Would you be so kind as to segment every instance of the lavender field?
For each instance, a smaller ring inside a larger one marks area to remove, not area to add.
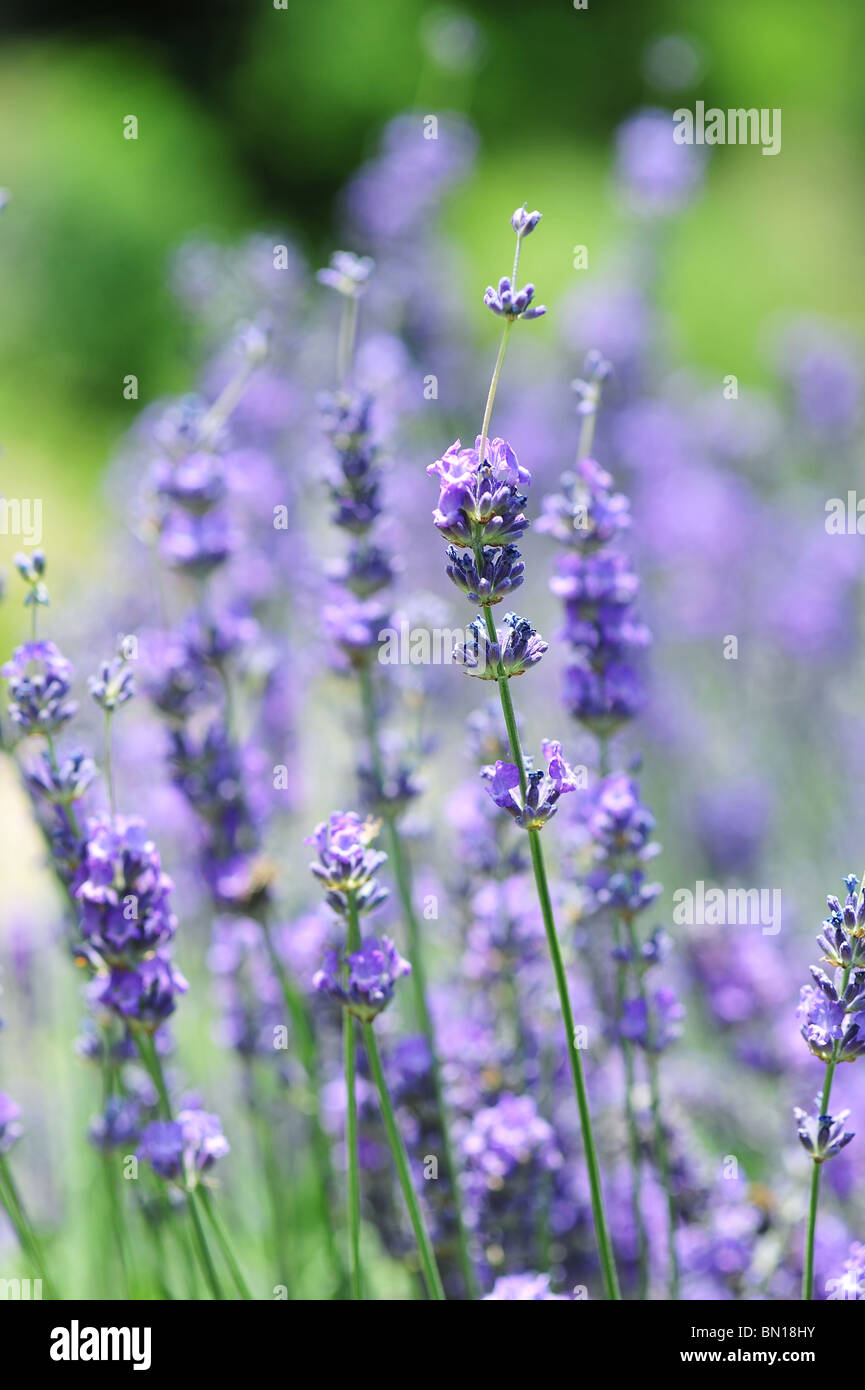
[[[314,215],[261,136],[257,157],[292,194],[288,215],[221,215],[216,182],[148,266],[161,286],[139,326],[163,320],[163,370],[126,349],[94,352],[114,395],[107,413],[84,375],[59,426],[40,424],[35,369],[11,360],[6,391],[13,439],[0,465],[3,651],[0,655],[0,1288],[4,1297],[73,1300],[809,1301],[865,1298],[865,856],[863,698],[862,307],[855,273],[828,298],[780,224],[811,200],[782,170],[811,156],[769,81],[714,100],[711,34],[685,35],[684,6],[668,6],[643,50],[644,84],[591,150],[524,146],[511,163],[473,111],[471,88],[493,80],[482,5],[427,27],[427,63],[411,97],[365,120],[353,169]],[[9,281],[44,210],[26,174],[2,196],[0,259]],[[111,135],[124,157],[149,159],[147,99],[125,103],[121,84]],[[764,202],[769,230],[744,285],[717,260],[718,234],[747,243]],[[82,359],[127,309],[107,274],[82,321]],[[715,340],[704,296],[733,302]],[[58,306],[56,350],[60,377],[68,331]],[[576,5],[562,26],[592,25]]]

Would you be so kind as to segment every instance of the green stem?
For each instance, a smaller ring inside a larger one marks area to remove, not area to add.
[[[398,1129],[381,1062],[372,1024],[366,1021],[363,1025],[364,1039],[371,1070],[378,1092],[382,1115],[396,1168],[417,1244],[429,1298],[436,1301],[445,1301],[445,1296],[433,1248],[428,1235],[417,1195],[413,1186],[407,1154]]]
[[[214,1299],[222,1302],[224,1296],[210,1253],[195,1201],[191,1191],[186,1191],[186,1199],[192,1225],[197,1252],[206,1279]]]
[[[170,1121],[173,1117],[170,1100],[168,1094],[163,1072],[152,1034],[135,1030],[134,1035],[135,1041],[144,1066],[154,1084],[165,1119]]]
[[[116,815],[116,801],[112,762],[111,731],[111,712],[106,710],[105,717],[104,745],[105,749],[105,772],[109,798],[109,805],[112,818]]]
[[[346,1008],[343,1015],[345,1078],[346,1088],[346,1129],[347,1183],[351,1293],[354,1300],[363,1299],[360,1256],[360,1192],[356,1082],[356,1034],[354,1018]],[[358,911],[354,894],[348,893],[347,948],[350,953],[360,949],[361,941]]]
[[[488,435],[493,406],[512,325],[512,320],[508,319],[505,324],[491,381],[483,418],[478,455],[479,460],[483,462],[485,454],[485,446]]]
[[[535,879],[559,996],[573,1078],[588,1171],[594,1224],[606,1296],[611,1300],[621,1299],[613,1250],[606,1219],[600,1173],[580,1055],[576,1043],[575,1026],[561,951],[555,924],[539,831],[531,828],[528,832]]]
[[[5,1209],[15,1230],[21,1248],[35,1269],[49,1298],[55,1298],[51,1283],[47,1276],[45,1264],[40,1245],[20,1198],[5,1155],[0,1154],[0,1203]]]
[[[360,1257],[360,1203],[357,1108],[355,1083],[356,1073],[356,1040],[353,1016],[345,1009],[343,1019],[346,1102],[347,1201],[349,1234],[349,1253],[351,1296],[353,1300],[360,1300],[362,1296]]]
[[[127,1299],[131,1296],[131,1290],[124,1236],[125,1226],[122,1204],[119,1199],[116,1181],[116,1172],[109,1154],[102,1154],[102,1163],[109,1214],[109,1219],[112,1229],[121,1276]]]
[[[479,1289],[470,1253],[468,1235],[463,1213],[458,1169],[450,1133],[450,1128],[434,1025],[428,1002],[429,992],[421,927],[414,906],[410,866],[394,815],[384,814],[386,842],[408,938],[408,952],[412,967],[412,984],[416,1014],[430,1052],[432,1081],[441,1139],[442,1153],[453,1200],[459,1263],[468,1299],[475,1301],[479,1296]],[[360,678],[365,730],[377,786],[383,790],[384,776],[373,688],[368,667],[360,671]]]
[[[143,1064],[156,1088],[163,1114],[166,1120],[173,1120],[172,1109],[162,1067],[153,1036],[138,1031],[134,1035]],[[197,1255],[207,1283],[215,1299],[222,1300],[224,1296],[213,1263],[192,1193],[187,1188],[186,1199],[191,1221]]]
[[[823,1162],[814,1161],[810,1189],[809,1213],[802,1287],[802,1299],[808,1301],[813,1299],[814,1260],[820,1177]],[[834,1060],[827,1063],[820,1108],[820,1115],[827,1114],[836,1064]],[[846,989],[849,969],[845,973],[845,978],[841,993]]]
[[[280,986],[293,1026],[300,1059],[308,1084],[308,1113],[321,1228],[325,1235],[328,1257],[340,1291],[346,1287],[346,1274],[333,1229],[333,1194],[335,1187],[329,1140],[323,1126],[320,1104],[320,1071],[317,1045],[305,1001],[294,986],[275,947],[266,914],[262,913],[259,918],[270,962]]]
[[[337,376],[340,387],[346,387],[350,375],[354,354],[354,347],[357,327],[359,302],[355,296],[347,296],[344,301],[343,311],[341,317],[337,350]]]
[[[253,1296],[239,1266],[207,1188],[200,1184],[194,1189],[209,1221],[238,1293],[243,1300],[252,1300]]]

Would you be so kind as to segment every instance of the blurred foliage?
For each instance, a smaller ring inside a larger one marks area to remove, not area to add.
[[[545,299],[553,300],[573,282],[572,245],[590,247],[589,279],[601,272],[618,228],[608,186],[612,138],[618,121],[643,103],[782,106],[784,143],[780,157],[764,159],[756,148],[715,149],[706,196],[677,223],[664,256],[663,303],[677,324],[681,358],[748,380],[763,373],[760,327],[770,312],[794,306],[857,320],[865,318],[861,249],[863,93],[856,68],[865,12],[843,0],[732,0],[722,7],[674,0],[627,0],[577,11],[564,0],[540,0],[530,8],[474,0],[455,10],[424,0],[286,0],[286,9],[224,1],[192,12],[166,5],[118,10],[102,4],[31,6],[12,0],[0,21],[6,39],[0,59],[0,179],[13,195],[0,224],[0,412],[5,474],[29,480],[16,491],[46,497],[46,538],[58,578],[92,548],[105,518],[97,481],[114,443],[141,403],[190,383],[189,346],[185,323],[166,283],[171,250],[198,230],[226,240],[263,223],[290,228],[317,258],[332,246],[335,196],[388,117],[408,105],[466,111],[481,133],[482,153],[476,176],[450,210],[450,227],[467,253],[478,286],[502,271],[501,210],[526,197],[546,212],[547,234],[532,270]],[[693,38],[704,64],[690,86],[670,95],[647,78],[647,43],[677,31]],[[474,63],[436,59],[430,27],[455,12],[475,21]],[[123,401],[121,380],[130,371],[139,377],[141,402]],[[139,140],[124,140],[121,125],[127,113],[139,117]],[[0,567],[13,549],[0,537]]]

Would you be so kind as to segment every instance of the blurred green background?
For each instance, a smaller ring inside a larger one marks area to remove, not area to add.
[[[457,12],[475,21],[472,63],[444,64],[436,56],[435,35],[452,10],[423,0],[288,0],[283,10],[266,1],[118,9],[107,6],[15,3],[5,6],[0,74],[0,181],[13,195],[0,224],[0,439],[3,447],[0,492],[45,498],[45,536],[56,580],[91,554],[106,519],[98,482],[114,441],[148,399],[191,385],[193,345],[166,283],[166,259],[179,242],[197,231],[227,240],[259,225],[287,226],[315,257],[331,249],[334,197],[390,115],[413,103],[429,111],[465,109],[479,129],[483,146],[476,176],[455,200],[448,217],[484,283],[503,208],[525,197],[548,215],[532,274],[550,299],[573,278],[571,246],[588,244],[591,276],[601,269],[616,228],[608,187],[611,137],[619,120],[642,103],[781,106],[784,146],[778,158],[763,158],[758,149],[715,149],[706,195],[676,223],[664,270],[663,301],[677,319],[682,359],[752,381],[764,373],[757,328],[774,308],[796,306],[857,322],[865,314],[862,240],[864,93],[858,72],[865,8],[847,0],[730,0],[723,5],[692,0],[594,0],[579,12],[566,0],[537,0],[530,8],[497,0],[472,0]],[[703,64],[691,87],[670,95],[653,86],[646,71],[646,46],[668,33],[685,33],[695,42]],[[140,378],[140,402],[123,401],[122,380],[128,372]],[[139,139],[123,139],[123,117],[138,117]],[[14,637],[8,605],[0,620],[4,647]],[[5,569],[16,543],[1,537],[0,562]]]

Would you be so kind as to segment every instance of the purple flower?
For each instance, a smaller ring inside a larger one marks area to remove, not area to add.
[[[502,1093],[494,1104],[480,1107],[475,1113],[461,1145],[466,1166],[465,1183],[468,1223],[479,1239],[483,1255],[483,1271],[488,1289],[495,1274],[524,1270],[532,1264],[549,1176],[561,1168],[562,1158],[552,1127],[538,1112],[534,1099],[527,1095],[518,1096],[508,1091]]]
[[[158,1121],[148,1124],[142,1132],[138,1152],[139,1159],[148,1163],[155,1173],[169,1180],[178,1179],[182,1170],[183,1148],[183,1137],[180,1125],[175,1121]]]
[[[474,634],[474,640],[457,649],[455,655],[469,675],[482,679],[497,680],[499,663],[508,677],[519,676],[539,662],[548,650],[548,645],[537,633],[527,620],[512,612],[503,616],[504,628],[497,628],[497,643],[491,643],[483,620],[479,616],[468,627]]]
[[[590,458],[579,460],[572,471],[564,473],[560,480],[561,492],[546,496],[542,503],[542,514],[537,523],[537,530],[568,546],[576,546],[585,552],[610,542],[631,526],[630,502],[624,494],[612,492],[613,482],[611,475]]]
[[[97,1148],[104,1151],[127,1148],[137,1141],[140,1130],[140,1107],[137,1101],[121,1096],[115,1095],[109,1097],[103,1112],[92,1121],[89,1132],[90,1142]]]
[[[524,491],[532,481],[528,470],[521,466],[509,445],[502,439],[485,440],[483,461],[478,455],[482,439],[478,436],[473,449],[463,449],[458,439],[442,457],[427,467],[427,474],[439,478],[440,492],[438,505],[433,514],[434,523],[444,538],[459,546],[505,546],[518,540],[528,524],[522,509],[526,501]]]
[[[310,865],[311,872],[326,886],[328,903],[342,916],[347,912],[349,894],[353,897],[359,912],[371,912],[388,898],[387,890],[372,877],[388,856],[369,847],[378,834],[379,823],[369,818],[363,820],[355,813],[333,812],[328,820],[319,824],[312,835],[306,837],[304,843],[314,845],[318,851],[318,860]]]
[[[322,610],[322,622],[323,630],[328,639],[336,645],[352,666],[362,667],[372,660],[379,648],[381,635],[390,624],[390,613],[376,597],[360,600],[350,593],[341,593],[339,601],[326,604]]]
[[[175,1011],[177,995],[185,993],[188,988],[187,982],[164,952],[145,957],[135,968],[113,967],[107,977],[97,975],[93,988],[93,999],[95,1003],[111,1010],[127,1022],[136,1024],[151,1034]]]
[[[167,565],[203,579],[226,561],[237,548],[239,539],[228,513],[217,511],[204,515],[190,514],[184,511],[170,512],[162,524],[159,543],[161,554]]]
[[[482,546],[480,565],[474,553],[449,545],[446,552],[449,562],[445,572],[452,581],[472,602],[490,606],[501,601],[522,585],[524,578],[524,565],[517,547],[512,544],[502,546]]]
[[[522,238],[530,234],[536,227],[541,219],[542,215],[539,211],[527,212],[527,206],[525,202],[521,207],[517,208],[511,218],[511,224],[518,237]]]
[[[22,1113],[17,1103],[6,1093],[0,1091],[0,1155],[9,1151],[22,1133],[22,1128],[19,1122]]]
[[[580,775],[572,770],[562,756],[562,747],[559,742],[545,739],[542,743],[543,752],[548,764],[547,772],[533,771],[527,766],[528,787],[525,802],[521,803],[519,771],[515,765],[498,760],[494,767],[484,767],[481,774],[489,783],[488,790],[495,804],[506,810],[523,829],[540,829],[556,813],[558,801],[561,795],[581,788],[584,784]]]
[[[96,776],[96,764],[82,752],[78,751],[55,761],[43,753],[34,761],[23,767],[23,774],[30,789],[36,797],[56,805],[65,806],[83,797]]]
[[[328,951],[323,968],[315,974],[313,981],[314,988],[341,1002],[350,1012],[365,1022],[371,1021],[389,1004],[393,997],[396,981],[411,972],[411,965],[400,956],[393,942],[388,937],[372,938],[365,939],[360,950],[347,956],[344,969],[337,952],[333,950]]]
[[[628,202],[638,211],[650,214],[668,214],[679,210],[693,198],[702,181],[704,164],[703,150],[693,145],[677,144],[673,138],[674,126],[672,113],[656,108],[646,108],[629,117],[619,128],[616,139],[617,149],[617,178]]]
[[[810,1115],[799,1107],[794,1108],[800,1142],[817,1164],[837,1155],[854,1137],[854,1133],[846,1131],[844,1125],[851,1111],[847,1110],[839,1112],[836,1116],[819,1114],[821,1099],[819,1095],[814,1099],[817,1113]]]
[[[320,283],[335,290],[345,298],[358,298],[364,293],[375,266],[374,261],[368,257],[359,257],[350,252],[337,251],[332,254],[329,267],[316,271],[316,278]]]
[[[177,920],[171,908],[172,881],[162,870],[159,854],[140,817],[102,817],[90,819],[81,865],[71,887],[72,896],[81,904],[81,930],[83,938],[109,964],[134,964],[142,954],[165,946],[175,935]]]
[[[497,1279],[491,1292],[483,1297],[485,1301],[569,1301],[567,1295],[553,1293],[550,1289],[550,1278],[549,1274],[521,1273],[501,1277]]]
[[[193,1167],[198,1172],[208,1171],[218,1159],[227,1155],[230,1150],[229,1144],[223,1133],[218,1116],[196,1108],[190,1108],[179,1111],[177,1122],[181,1129],[186,1167]]]
[[[218,1117],[199,1109],[181,1110],[175,1121],[154,1121],[143,1129],[138,1153],[139,1158],[147,1162],[159,1176],[174,1182],[183,1177],[188,1187],[194,1187],[200,1173],[210,1168],[216,1160],[229,1152],[229,1146],[222,1131]]]
[[[680,1036],[685,1009],[671,988],[661,988],[648,998],[641,997],[624,1000],[620,1028],[623,1036],[647,1050],[654,1052],[661,1052]]]
[[[11,659],[0,669],[0,673],[8,679],[9,717],[25,733],[50,734],[75,714],[77,707],[74,701],[68,699],[73,673],[73,667],[52,641],[33,641],[16,648]]]
[[[500,279],[497,289],[488,285],[483,297],[484,305],[498,316],[503,316],[513,321],[519,318],[532,319],[545,315],[547,311],[545,306],[536,306],[532,304],[536,287],[530,283],[518,290],[512,285],[510,277],[505,276]],[[518,235],[524,235],[518,231]]]
[[[201,449],[185,454],[178,460],[161,459],[156,461],[152,467],[150,481],[155,493],[195,515],[203,515],[211,511],[225,498],[227,491],[225,462],[222,456]]]
[[[102,661],[99,674],[88,678],[88,687],[93,700],[107,713],[111,713],[134,696],[136,690],[134,677],[128,666],[126,657],[122,653],[110,661]]]
[[[824,1061],[853,1061],[865,1051],[865,998],[863,994],[864,971],[857,971],[841,996],[824,972],[812,965],[811,972],[815,985],[802,987],[798,1012],[801,1025],[800,1031],[810,1051]],[[854,1016],[852,1021],[848,1021],[850,1013]]]

